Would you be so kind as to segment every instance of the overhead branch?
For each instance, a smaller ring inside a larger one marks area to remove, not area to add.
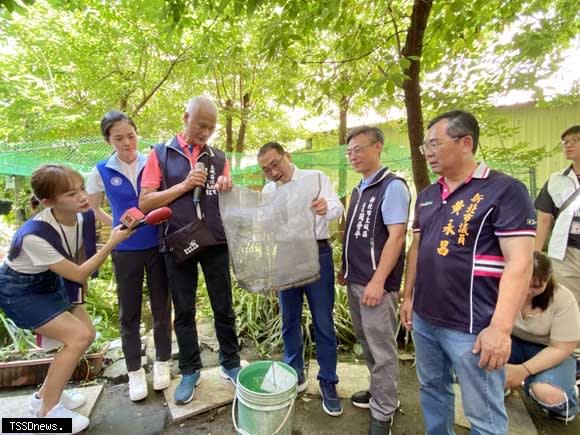
[[[149,93],[147,93],[133,111],[133,115],[139,114],[139,112],[147,103],[161,87],[169,78],[175,67],[179,64],[186,61],[191,59],[193,57],[188,57],[187,55],[192,48],[188,47],[179,54],[170,64],[165,73],[159,80]]]
[[[399,34],[399,30],[398,28],[396,19],[395,19],[391,1],[388,1],[387,4],[388,9],[392,19],[392,23],[395,30],[395,35],[397,46],[397,52],[400,58],[402,48],[400,39]]]

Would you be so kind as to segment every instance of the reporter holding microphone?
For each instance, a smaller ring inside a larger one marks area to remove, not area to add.
[[[129,396],[132,401],[138,401],[147,397],[148,387],[145,372],[141,365],[141,343],[140,330],[143,289],[143,279],[146,272],[150,303],[154,325],[154,337],[156,356],[153,372],[153,389],[162,390],[170,385],[171,332],[171,317],[169,292],[163,255],[159,252],[158,227],[154,225],[141,225],[131,237],[116,247],[112,254],[120,313],[122,347],[129,375]],[[95,212],[97,219],[106,224],[115,226],[121,223],[128,227],[133,228],[141,222],[148,223],[144,215],[137,209],[142,172],[147,158],[137,150],[137,129],[134,121],[122,112],[110,111],[101,119],[101,132],[106,142],[112,145],[115,151],[110,157],[98,163],[88,176],[87,189],[90,204]],[[112,217],[104,212],[100,206],[104,194],[112,209]]]

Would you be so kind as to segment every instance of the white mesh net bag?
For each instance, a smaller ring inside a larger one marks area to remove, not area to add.
[[[234,186],[231,192],[220,193],[219,200],[221,217],[226,233],[233,270],[240,287],[250,291],[259,292],[287,289],[316,281],[319,277],[320,270],[318,250],[315,231],[315,215],[310,204],[320,194],[320,178],[318,174],[310,174],[302,178],[276,187],[276,192],[268,193],[256,192],[244,187]]]

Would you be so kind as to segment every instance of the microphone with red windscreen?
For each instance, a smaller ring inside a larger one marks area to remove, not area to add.
[[[168,207],[162,207],[151,211],[146,216],[136,208],[129,209],[121,218],[121,221],[123,224],[122,228],[128,228],[135,229],[139,228],[144,225],[157,225],[162,223],[168,220],[172,217],[172,210]],[[130,222],[127,217],[124,221],[124,217],[129,213],[134,222],[130,225],[127,225],[125,221]],[[134,217],[137,215],[134,210],[137,210],[143,217],[138,220],[134,220]]]

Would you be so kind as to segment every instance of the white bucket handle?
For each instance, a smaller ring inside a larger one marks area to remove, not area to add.
[[[237,391],[234,397],[232,407],[232,421],[235,429],[239,434],[244,435],[253,435],[248,433],[242,429],[238,427],[235,412],[237,400]],[[282,429],[286,423],[293,409],[296,399],[297,394],[295,394],[287,413],[279,426],[271,435],[275,435],[279,433]]]

